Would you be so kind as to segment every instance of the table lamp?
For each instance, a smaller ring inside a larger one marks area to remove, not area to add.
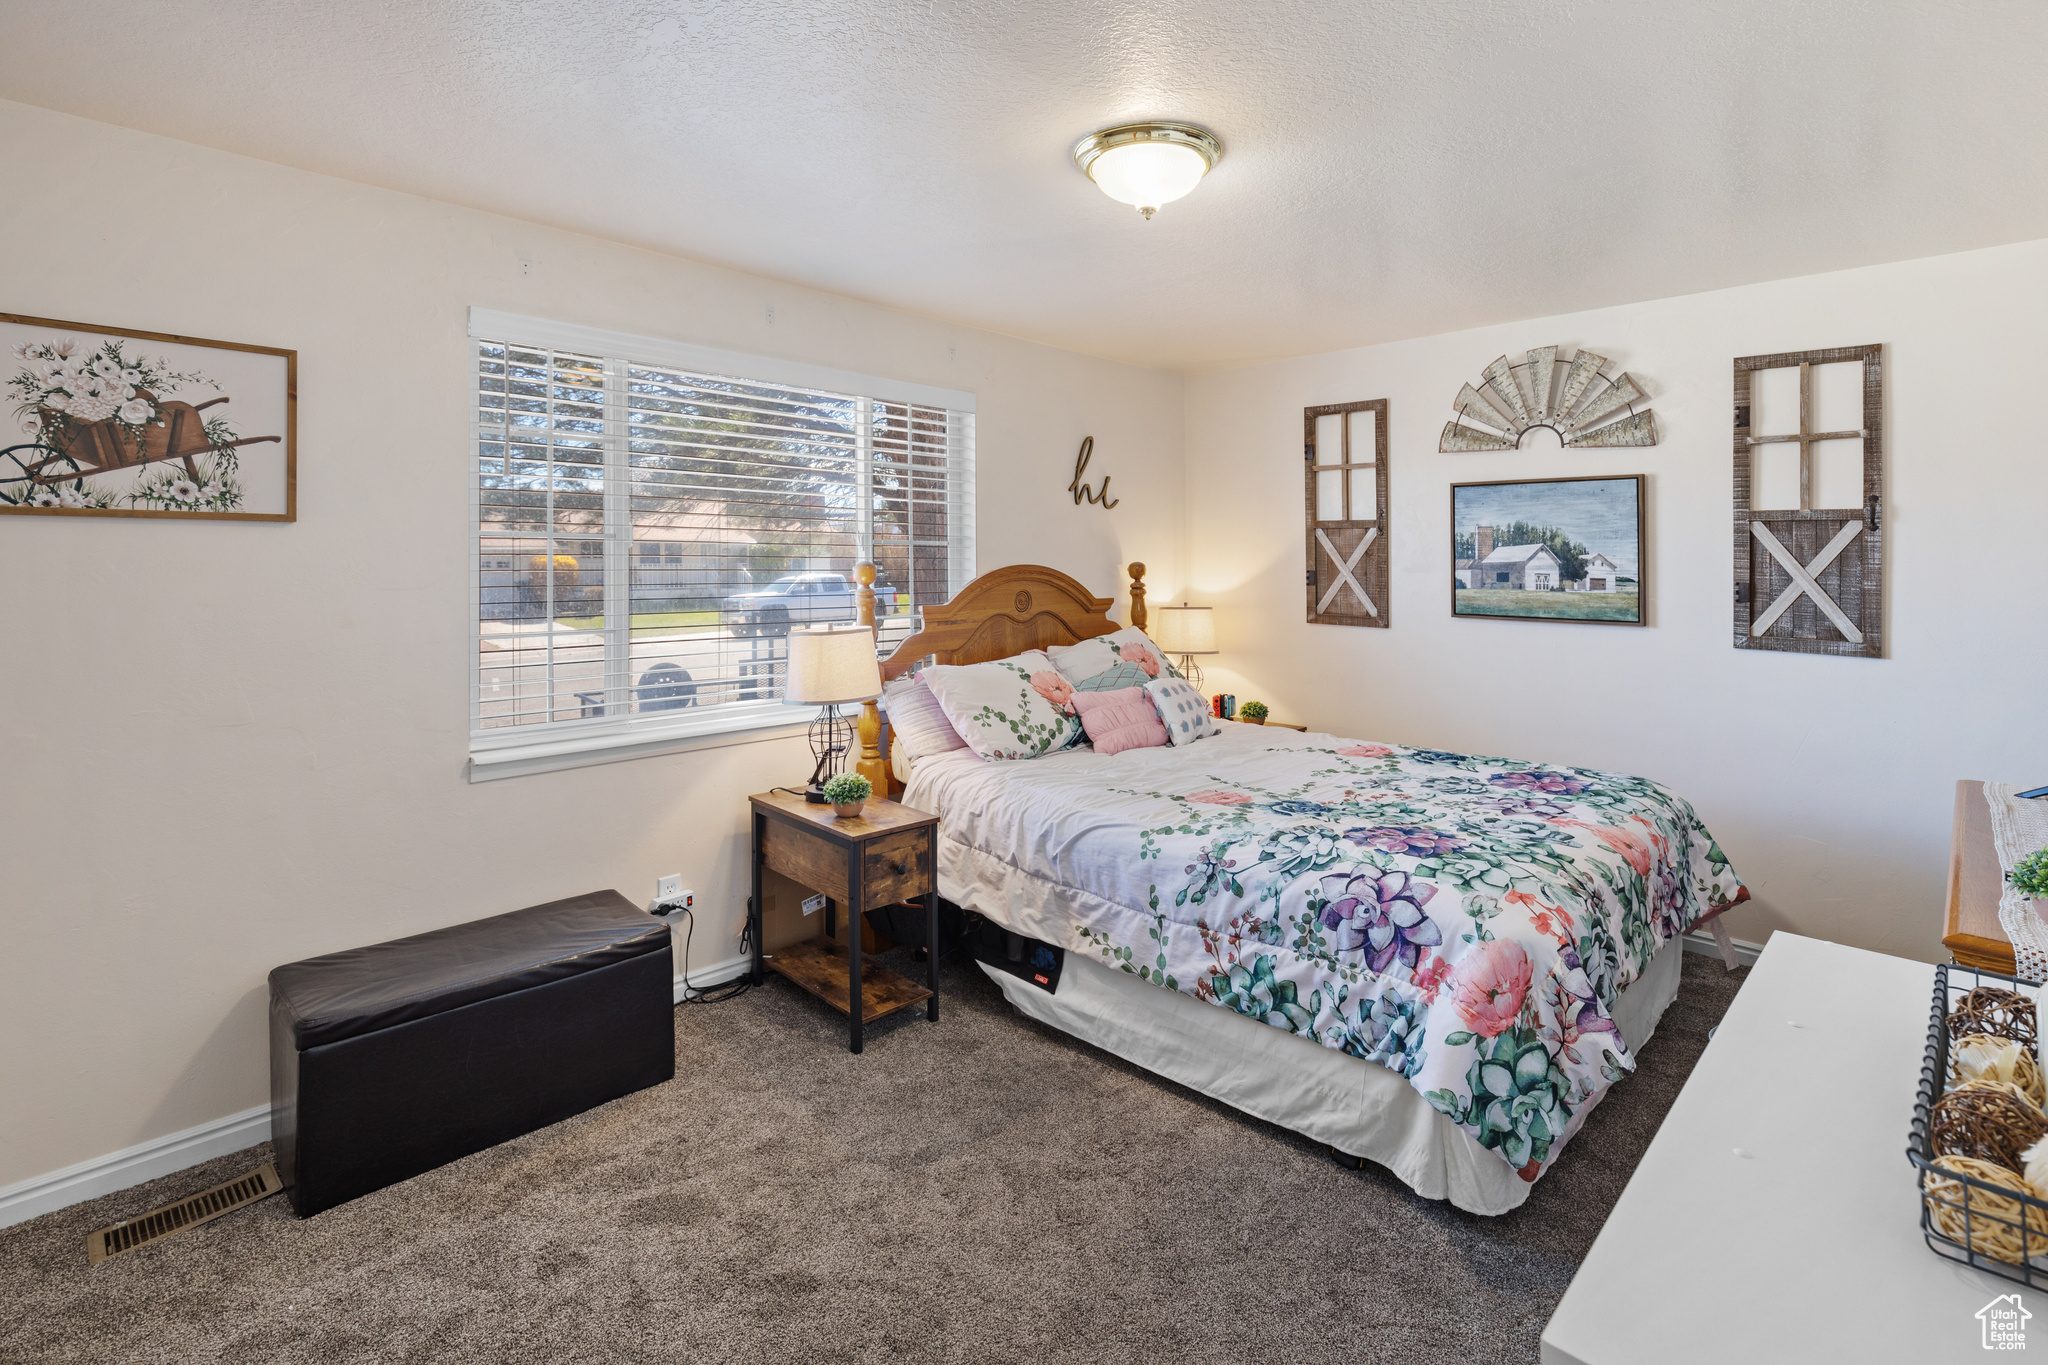
[[[1167,654],[1178,656],[1177,668],[1199,693],[1202,686],[1202,674],[1194,662],[1194,654],[1218,654],[1212,608],[1191,606],[1185,603],[1154,609],[1155,622],[1151,637]]]
[[[816,761],[806,792],[807,801],[823,804],[822,783],[840,771],[852,737],[850,720],[839,713],[839,705],[877,698],[882,689],[873,631],[863,625],[849,623],[795,630],[789,636],[788,675],[782,700],[791,705],[818,705],[823,708],[808,730],[809,745]]]

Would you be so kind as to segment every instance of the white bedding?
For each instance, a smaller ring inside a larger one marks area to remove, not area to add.
[[[1040,1017],[1233,1104],[1391,1166],[1421,1192],[1490,1213],[1520,1202],[1500,1180],[1536,1180],[1607,1088],[1634,1066],[1617,992],[1658,964],[1661,944],[1744,893],[1688,805],[1640,778],[1228,725],[1197,745],[1100,755],[1084,747],[1026,762],[985,763],[966,753],[933,756],[916,765],[904,801],[939,814],[937,873],[940,894],[1017,932],[1066,948],[1072,981],[1055,1000],[1025,990]],[[1305,1105],[1228,1078],[1240,1063],[1154,1045],[1165,1035],[1199,1036],[1288,1057],[1356,1099]],[[1484,1177],[1455,1174],[1473,1153],[1500,1169]],[[1644,1000],[1639,1023],[1652,1027],[1669,994]]]

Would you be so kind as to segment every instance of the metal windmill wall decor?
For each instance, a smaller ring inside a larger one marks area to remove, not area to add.
[[[1553,431],[1567,448],[1652,446],[1657,443],[1653,416],[1639,384],[1626,372],[1610,379],[1603,372],[1607,358],[1581,349],[1567,363],[1559,364],[1559,346],[1545,346],[1526,351],[1526,360],[1515,364],[1505,354],[1483,370],[1481,387],[1465,384],[1456,398],[1457,417],[1444,427],[1438,450],[1445,453],[1513,450],[1528,432],[1541,427]]]

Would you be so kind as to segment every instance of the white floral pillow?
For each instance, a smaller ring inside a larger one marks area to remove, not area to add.
[[[1123,664],[1131,664],[1143,671],[1147,679],[1164,677],[1177,678],[1181,676],[1161,649],[1141,629],[1126,627],[1109,634],[1067,646],[1056,646],[1046,652],[1059,673],[1077,687]],[[1139,685],[1124,680],[1116,686]]]
[[[1209,701],[1201,696],[1191,684],[1180,678],[1159,678],[1147,684],[1145,689],[1167,730],[1170,745],[1179,746],[1221,733],[1220,723],[1214,719]]]
[[[1057,672],[1044,652],[1033,650],[1008,659],[971,665],[931,665],[919,673],[956,732],[983,760],[1027,760],[1066,748],[1084,737],[1080,720],[1068,710],[1073,687]]]

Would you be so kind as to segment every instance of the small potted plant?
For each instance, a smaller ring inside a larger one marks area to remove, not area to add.
[[[872,786],[867,779],[856,774],[841,773],[823,784],[822,792],[833,807],[835,816],[843,818],[858,816],[861,812],[865,802],[872,794]]]
[[[1238,718],[1250,724],[1263,725],[1269,713],[1268,707],[1264,703],[1257,701],[1246,701],[1238,710]]]
[[[2048,900],[2048,848],[2044,848],[2016,861],[2011,872],[2006,874],[2007,880],[2024,895],[2037,900]]]

